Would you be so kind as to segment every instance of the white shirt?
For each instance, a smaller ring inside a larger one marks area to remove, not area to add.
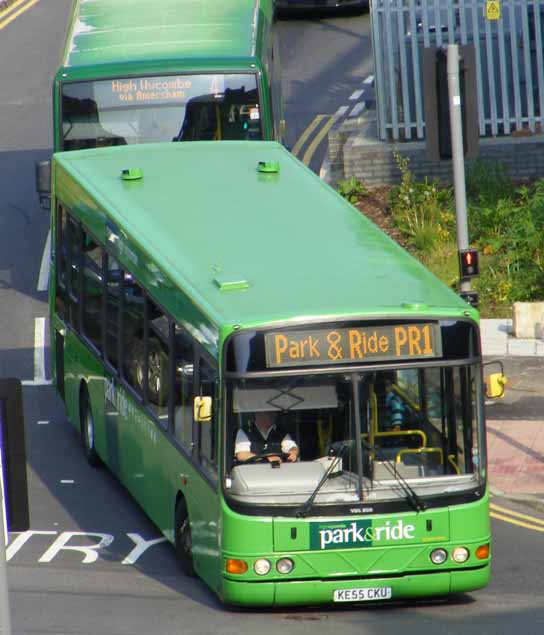
[[[243,429],[239,429],[236,436],[234,453],[237,454],[240,452],[251,452],[251,442]],[[288,433],[286,433],[283,438],[281,444],[281,450],[284,454],[288,454],[291,449],[299,447]],[[265,435],[255,426],[265,441],[266,441],[271,431],[275,428],[275,423],[269,427]]]

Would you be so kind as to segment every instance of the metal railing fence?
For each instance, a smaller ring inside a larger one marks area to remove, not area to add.
[[[544,0],[370,0],[370,9],[375,72],[375,84],[378,133],[381,140],[421,140],[425,135],[423,92],[423,48],[444,47],[448,44],[474,45],[475,53],[478,106],[478,125],[480,137],[511,135],[515,132],[539,132],[543,126],[544,108]]]

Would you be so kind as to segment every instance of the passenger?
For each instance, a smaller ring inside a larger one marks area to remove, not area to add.
[[[296,443],[276,420],[275,412],[265,411],[256,413],[254,422],[244,429],[239,429],[236,438],[234,451],[236,459],[240,462],[245,462],[256,457],[261,457],[271,462],[277,462],[282,460],[282,454],[286,461],[293,462],[297,461],[299,454],[299,449]]]
[[[386,379],[385,384],[386,394],[385,398],[386,414],[386,426],[388,431],[399,431],[404,423],[405,407],[404,403],[397,393],[395,393],[392,386],[392,380]]]

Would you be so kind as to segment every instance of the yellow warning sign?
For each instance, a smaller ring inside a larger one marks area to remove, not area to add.
[[[486,16],[487,20],[499,20],[501,16],[500,0],[486,0]]]

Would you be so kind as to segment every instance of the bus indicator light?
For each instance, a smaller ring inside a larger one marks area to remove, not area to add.
[[[489,544],[485,544],[480,546],[476,549],[475,556],[479,559],[483,560],[488,558],[490,554],[490,551]]]
[[[459,254],[460,276],[462,279],[474,277],[479,275],[479,264],[478,251],[475,249],[469,249],[465,250],[460,250]]]
[[[236,574],[242,574],[247,572],[248,566],[246,562],[242,560],[236,559],[227,559],[226,564],[226,569],[227,573]]]

